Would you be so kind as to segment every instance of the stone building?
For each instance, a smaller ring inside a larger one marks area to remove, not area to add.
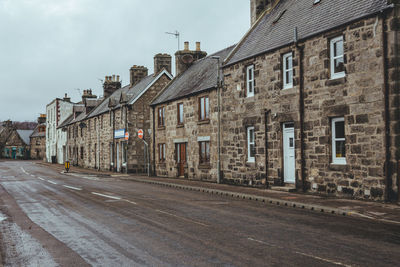
[[[218,160],[218,106],[217,83],[218,76],[217,71],[221,72],[219,64],[228,56],[233,47],[225,49],[209,56],[199,48],[201,43],[197,43],[195,51],[189,50],[189,43],[185,42],[185,49],[176,53],[177,71],[178,75],[162,92],[152,103],[153,144],[155,144],[152,149],[154,169],[157,176],[172,177],[182,177],[190,179],[202,180],[215,182],[217,178]]]
[[[71,115],[74,103],[71,102],[69,98],[66,93],[64,99],[58,98],[54,99],[53,101],[46,106],[46,158],[47,162],[56,162],[60,164],[64,163],[66,156],[66,134],[60,130],[58,130],[58,126],[66,119]]]
[[[154,57],[154,74],[148,75],[148,69],[142,66],[133,66],[130,70],[130,83],[122,88],[119,76],[107,76],[103,85],[104,95],[100,102],[93,107],[88,107],[87,100],[82,111],[77,107],[71,117],[61,127],[68,135],[67,147],[69,160],[80,166],[102,170],[110,170],[118,172],[145,173],[149,167],[150,154],[145,144],[151,145],[150,132],[150,101],[172,80],[171,69],[171,56],[164,54],[159,54]],[[137,138],[137,132],[140,128],[144,130],[144,141]],[[128,141],[124,138],[128,134]]]
[[[2,157],[8,159],[29,159],[30,155],[30,140],[29,136],[34,132],[31,130],[17,130],[14,126],[10,126],[8,136],[4,143],[2,152]]]
[[[38,119],[38,124],[31,135],[30,136],[30,157],[31,159],[42,160],[46,158],[46,115],[42,113]]]
[[[261,1],[251,0],[252,28],[225,60],[223,70],[225,86],[222,93],[223,110],[222,115],[222,168],[224,181],[243,185],[276,186],[287,186],[296,190],[363,199],[384,200],[396,200],[399,195],[399,120],[398,71],[399,65],[398,22],[396,1],[376,0],[345,1],[283,0]]]

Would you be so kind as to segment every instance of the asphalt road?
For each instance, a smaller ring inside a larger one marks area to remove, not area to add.
[[[400,266],[400,226],[358,219],[274,206],[231,198],[156,186],[113,178],[97,178],[90,176],[67,176],[33,162],[4,162],[0,163],[0,240],[1,255],[4,266],[234,266]]]

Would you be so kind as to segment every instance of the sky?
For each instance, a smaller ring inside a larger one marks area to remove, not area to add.
[[[46,105],[56,98],[62,98],[66,92],[74,102],[80,101],[82,90],[91,89],[95,95],[102,95],[102,80],[109,75],[120,75],[124,85],[129,84],[129,68],[134,65],[143,65],[149,69],[149,73],[153,73],[153,56],[158,53],[166,53],[174,55],[178,48],[178,39],[164,32],[180,32],[180,46],[182,50],[184,41],[190,41],[190,49],[195,50],[195,41],[200,41],[202,50],[210,54],[239,42],[250,26],[250,0],[146,0],[0,0],[0,121],[10,119],[14,121],[35,121],[41,113],[45,113]]]

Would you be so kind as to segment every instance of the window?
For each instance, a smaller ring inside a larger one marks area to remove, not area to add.
[[[209,164],[210,162],[210,142],[208,141],[201,141],[203,142],[199,142],[200,158],[200,164]]]
[[[80,157],[83,161],[84,157],[84,148],[82,147],[80,147]]]
[[[283,89],[288,89],[293,87],[293,57],[292,52],[288,53],[283,56]]]
[[[164,127],[165,125],[165,107],[161,107],[159,108],[158,109],[158,126],[160,127]]]
[[[199,98],[199,110],[200,108],[199,116],[199,120],[204,121],[209,119],[209,100],[208,96],[203,97]]]
[[[247,67],[246,77],[247,91],[247,97],[251,97],[254,96],[254,66],[252,65]]]
[[[346,164],[346,159],[345,138],[345,127],[344,118],[342,117],[340,118],[336,118],[332,119],[332,163],[337,164]]]
[[[97,118],[95,118],[94,121],[94,131],[97,131]]]
[[[344,65],[344,51],[343,36],[342,36],[335,38],[330,41],[330,63],[331,79],[341,78],[345,76]]]
[[[184,118],[183,103],[179,103],[177,106],[177,120],[178,124],[183,124],[184,122]]]
[[[166,145],[164,144],[160,144],[158,145],[159,151],[158,149],[159,155],[159,162],[165,162],[166,154],[165,156],[166,152]]]
[[[255,134],[254,127],[248,127],[247,129],[247,133],[248,157],[248,162],[255,162]]]

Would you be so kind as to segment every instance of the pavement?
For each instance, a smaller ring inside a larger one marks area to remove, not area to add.
[[[123,180],[128,180],[184,190],[196,191],[233,198],[238,198],[251,201],[262,202],[273,205],[306,210],[313,212],[335,214],[333,215],[356,217],[371,220],[379,221],[385,223],[400,225],[400,204],[384,203],[358,200],[321,196],[303,193],[277,191],[273,190],[231,185],[221,184],[177,178],[170,178],[152,177],[93,170],[72,166],[68,174],[74,176],[78,176],[87,175],[98,179],[114,177]],[[41,162],[37,163],[57,170],[61,172],[65,171],[63,165],[53,164]]]

